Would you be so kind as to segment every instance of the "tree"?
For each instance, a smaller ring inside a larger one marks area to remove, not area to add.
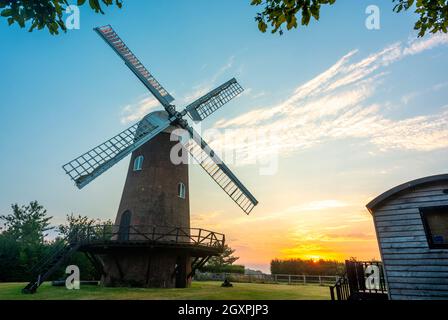
[[[207,265],[212,266],[226,266],[231,265],[240,258],[232,255],[236,251],[229,246],[225,244],[224,249],[222,254],[218,256],[214,256],[210,258],[207,264]]]
[[[113,222],[110,220],[102,221],[98,219],[92,219],[85,216],[77,215],[71,214],[66,216],[67,219],[65,224],[58,225],[58,231],[61,236],[65,238],[69,238],[75,236],[86,236],[90,233],[91,236],[102,236],[105,230],[108,234],[112,232],[112,228]]]
[[[20,275],[21,269],[17,267],[20,266],[20,248],[19,244],[10,237],[6,236],[4,233],[0,233],[0,282],[12,281],[16,281],[21,280]]]
[[[312,18],[319,21],[321,5],[333,5],[337,0],[252,0],[251,4],[255,6],[264,6],[264,9],[258,13],[255,19],[258,23],[258,27],[261,32],[266,32],[269,24],[272,33],[276,33],[283,34],[282,26],[286,25],[287,30],[298,27],[298,18],[302,26],[307,26]],[[419,20],[414,24],[414,29],[419,31],[419,37],[424,36],[427,32],[436,33],[440,31],[447,33],[448,23],[448,0],[392,0],[395,5],[393,9],[397,13],[408,10],[415,6],[415,11],[419,16]]]
[[[50,225],[49,220],[53,219],[46,214],[46,209],[36,201],[32,201],[29,205],[24,205],[20,206],[16,204],[11,205],[12,213],[8,215],[1,215],[0,220],[4,220],[4,227],[7,229],[2,233],[20,243],[33,245],[43,244],[44,239],[47,235],[47,231],[53,229]]]
[[[58,226],[58,232],[62,238],[69,238],[75,236],[86,236],[90,231],[90,235],[94,236],[97,232],[100,237],[103,229],[104,228],[94,228],[100,226],[110,226],[109,232],[111,231],[113,223],[111,220],[102,221],[98,219],[92,219],[86,216],[76,215],[72,213],[66,216],[66,223]],[[77,252],[66,262],[69,264],[77,265],[81,272],[81,280],[98,280],[100,276],[95,268],[85,254],[81,252]],[[55,273],[54,278],[64,278],[65,274],[65,267],[62,267]],[[58,239],[58,241],[62,241],[62,239]]]
[[[326,260],[322,259],[318,260],[305,260],[296,258],[298,259],[287,259],[283,260],[277,259],[273,259],[271,262],[271,274],[283,274],[306,275],[343,275],[345,268],[344,263],[333,260]]]
[[[224,249],[222,254],[218,256],[214,256],[209,259],[205,266],[204,266],[199,270],[204,272],[223,273],[221,272],[230,273],[244,273],[244,266],[240,265],[234,265],[234,263],[240,258],[233,255],[235,250],[225,244]]]
[[[99,224],[97,220],[86,217],[88,216],[75,215],[72,213],[66,216],[66,223],[58,226],[58,231],[61,236],[65,238],[69,238],[81,232],[85,232],[90,227]]]
[[[31,23],[29,30],[31,32],[36,28],[39,30],[47,28],[51,35],[59,34],[59,30],[66,32],[67,28],[63,19],[63,15],[69,5],[68,0],[0,0],[0,9],[4,9],[0,13],[1,16],[7,18],[8,24],[11,25],[17,23],[21,28],[25,28],[27,21]],[[106,6],[109,6],[115,4],[118,8],[122,8],[122,0],[89,0],[89,7],[97,13],[104,14],[101,3]],[[77,0],[77,5],[81,6],[85,4],[87,0]]]
[[[47,216],[45,208],[36,201],[32,201],[29,205],[24,205],[20,206],[16,204],[11,205],[12,213],[0,216],[0,220],[4,220],[4,229],[0,234],[0,275],[1,273],[0,281],[22,281],[27,280],[29,269],[47,253],[49,244],[44,240],[47,235],[47,231],[51,230],[49,221],[52,217]]]

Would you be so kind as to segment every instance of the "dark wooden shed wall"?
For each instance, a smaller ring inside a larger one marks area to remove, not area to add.
[[[448,188],[448,180],[417,185],[399,192],[382,201],[373,208],[368,208],[372,211],[383,263],[385,268],[390,298],[395,299],[448,299],[448,249],[430,249],[419,209],[423,207],[441,206],[448,205],[448,194],[443,192]]]

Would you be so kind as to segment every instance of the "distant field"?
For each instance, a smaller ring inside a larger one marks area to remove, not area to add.
[[[211,282],[193,282],[191,288],[183,289],[150,289],[128,288],[107,288],[92,286],[81,286],[81,290],[68,290],[64,287],[53,287],[48,283],[44,283],[38,290],[36,294],[22,294],[21,289],[26,285],[23,283],[0,283],[0,300],[103,300],[140,300],[175,299],[198,300],[217,300],[221,299],[238,300],[248,299],[257,300],[265,299],[270,300],[329,300],[329,288],[324,286],[301,285],[264,284],[244,283],[233,283],[234,287],[228,288],[222,288],[220,282]]]

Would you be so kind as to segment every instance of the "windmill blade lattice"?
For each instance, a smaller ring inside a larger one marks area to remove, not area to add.
[[[210,176],[230,197],[246,214],[249,214],[258,203],[256,199],[216,154],[200,136],[190,126],[188,129],[191,138],[184,145],[193,157]]]
[[[202,121],[224,105],[244,91],[244,90],[235,78],[233,78],[210,92],[189,105],[184,109],[194,121]]]
[[[170,122],[154,116],[149,116],[125,130],[103,143],[64,165],[63,168],[68,175],[74,180],[78,188],[82,188],[129,154],[150,140],[159,133],[169,127]]]
[[[153,76],[144,66],[126,45],[124,42],[113,29],[110,25],[99,27],[94,29],[112,48],[125,62],[126,64],[160,102],[164,107],[168,107],[174,99],[167,91]]]

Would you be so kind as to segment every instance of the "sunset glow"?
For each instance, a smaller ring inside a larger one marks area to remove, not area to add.
[[[323,19],[308,29],[300,28],[283,36],[261,33],[254,22],[255,12],[249,1],[196,1],[194,5],[186,1],[131,1],[126,1],[125,15],[118,9],[106,15],[83,14],[81,28],[56,37],[41,33],[27,33],[15,26],[8,27],[5,20],[0,32],[5,49],[0,51],[2,66],[2,104],[0,118],[2,124],[0,170],[0,214],[10,213],[10,203],[24,204],[37,199],[48,211],[53,226],[66,222],[66,214],[74,213],[101,220],[116,219],[129,162],[128,156],[80,191],[60,168],[63,164],[136,123],[149,112],[162,109],[161,105],[92,30],[95,26],[112,24],[140,60],[175,98],[174,103],[180,112],[189,103],[234,77],[246,90],[202,122],[197,130],[260,203],[247,216],[197,164],[189,167],[189,193],[191,226],[222,233],[239,258],[236,263],[269,273],[271,259],[301,258],[316,261],[323,259],[343,261],[354,257],[361,260],[381,259],[372,218],[365,206],[370,200],[392,187],[413,179],[446,172],[448,153],[448,84],[447,80],[448,34],[431,34],[419,39],[412,28],[414,19],[411,14],[401,15],[382,8],[382,30],[368,31],[364,25],[366,1],[338,1],[331,13],[322,10]],[[198,17],[198,7],[207,8],[207,13]],[[231,17],[230,23],[223,23],[223,17]]]

